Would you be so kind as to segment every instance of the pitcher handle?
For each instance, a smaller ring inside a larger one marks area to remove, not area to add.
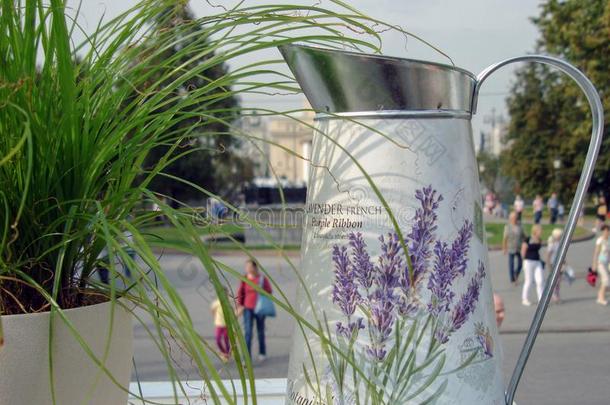
[[[555,67],[569,76],[576,82],[585,94],[592,111],[592,134],[584,166],[570,211],[566,228],[561,239],[558,252],[554,260],[551,273],[547,279],[542,297],[538,305],[525,341],[509,383],[505,396],[506,405],[512,404],[516,390],[540,328],[551,298],[552,293],[559,278],[560,264],[564,261],[569,243],[575,228],[594,169],[595,164],[602,140],[604,127],[604,117],[603,106],[597,91],[589,79],[580,71],[569,63],[553,57],[541,55],[526,55],[505,60],[490,66],[484,70],[478,75],[474,90],[471,110],[474,115],[476,111],[478,95],[482,84],[490,75],[503,66],[518,62],[537,62]]]

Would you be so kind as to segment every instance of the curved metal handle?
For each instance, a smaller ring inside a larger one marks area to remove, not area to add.
[[[490,75],[503,66],[517,62],[537,62],[553,66],[570,76],[579,86],[585,94],[592,111],[592,134],[586,159],[569,215],[566,229],[560,242],[559,249],[552,266],[552,271],[546,282],[543,294],[537,308],[523,347],[514,370],[505,396],[506,404],[512,404],[517,387],[534,344],[550,301],[552,292],[559,278],[559,270],[565,258],[568,246],[575,228],[594,169],[595,164],[602,140],[604,127],[604,117],[603,106],[596,89],[587,77],[572,65],[557,58],[541,55],[527,55],[508,59],[488,67],[478,75],[473,97],[473,103],[471,111],[476,112],[477,102],[479,91],[482,84]]]

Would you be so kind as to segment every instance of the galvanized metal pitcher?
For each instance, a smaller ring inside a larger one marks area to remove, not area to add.
[[[417,404],[421,403],[458,404],[510,404],[543,318],[582,205],[602,139],[604,111],[592,83],[572,65],[548,56],[525,56],[506,60],[488,68],[477,77],[462,69],[441,64],[381,56],[290,45],[279,48],[317,115],[306,208],[306,221],[302,244],[302,283],[298,299],[299,312],[313,327],[296,330],[289,365],[287,404]],[[508,389],[504,388],[501,370],[501,352],[495,320],[488,258],[470,119],[476,111],[477,95],[484,80],[501,66],[520,61],[550,64],[571,76],[584,91],[593,111],[593,133],[588,155],[557,256]]]

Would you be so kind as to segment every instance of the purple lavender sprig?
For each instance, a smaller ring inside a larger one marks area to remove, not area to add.
[[[471,280],[467,289],[453,309],[450,319],[449,324],[443,327],[439,327],[436,334],[436,338],[442,343],[446,343],[448,340],[450,335],[458,330],[463,326],[475,309],[476,304],[478,301],[483,280],[485,276],[485,268],[482,262],[479,260],[478,270]]]
[[[356,306],[360,300],[360,295],[357,287],[354,281],[354,271],[348,256],[346,247],[333,246],[333,252],[332,259],[335,264],[335,281],[332,294],[333,303],[340,307],[342,313],[347,317],[347,326],[337,322],[337,332],[347,337],[351,337],[353,330],[358,327],[351,322],[351,318],[356,310]]]
[[[451,271],[451,260],[449,248],[446,242],[436,241],[434,249],[435,259],[433,272],[430,276],[428,282],[428,287],[431,293],[431,300],[428,306],[431,313],[436,317],[440,312],[449,310],[449,304],[453,301],[454,293],[450,288],[453,281],[453,275]]]
[[[369,254],[367,251],[367,246],[360,232],[356,233],[349,233],[349,244],[352,250],[352,259],[354,271],[354,278],[363,289],[367,291],[373,286],[374,267]]]
[[[432,295],[429,309],[434,316],[438,315],[442,312],[448,311],[455,295],[451,288],[454,281],[459,275],[464,276],[467,265],[467,258],[470,240],[472,236],[473,226],[471,222],[465,221],[456,238],[450,247],[446,242],[438,241],[435,243],[434,252],[435,260],[434,267],[434,271],[430,276],[428,280],[428,286]]]
[[[409,253],[413,270],[413,283],[414,290],[417,290],[428,267],[428,260],[431,255],[430,251],[434,238],[434,233],[437,228],[436,221],[438,216],[436,212],[443,197],[429,186],[415,192],[415,198],[420,201],[421,207],[416,210],[413,220],[413,227],[406,237],[409,242]],[[401,282],[402,286],[405,291],[409,288],[410,284],[409,273],[406,267]]]
[[[379,238],[381,246],[381,253],[378,260],[378,264],[375,268],[375,272],[373,281],[377,289],[392,291],[399,285],[400,272],[403,264],[403,259],[402,246],[396,233],[388,233],[386,240],[382,234]]]
[[[452,331],[456,331],[465,323],[468,318],[468,316],[474,312],[475,306],[478,300],[483,280],[485,276],[485,268],[482,262],[479,260],[478,270],[471,280],[466,292],[462,296],[460,300],[453,311],[452,320]]]
[[[411,318],[416,317],[418,313],[421,308],[421,303],[417,300],[410,294],[408,292],[400,291],[398,299],[398,311],[400,315],[404,318]]]
[[[357,336],[357,335],[360,330],[365,328],[363,318],[358,318],[352,322],[348,321],[345,325],[343,322],[337,322],[336,327],[338,334],[348,339],[351,339]]]
[[[398,303],[398,296],[395,290],[399,286],[400,274],[403,263],[403,254],[400,242],[396,233],[388,233],[386,238],[382,235],[379,239],[381,246],[381,253],[378,260],[378,264],[374,267],[375,275],[373,279],[373,283],[375,290],[369,299],[370,303],[370,313],[369,328],[372,338],[371,345],[366,349],[373,359],[378,360],[383,360],[386,354],[385,346],[392,332],[396,314],[396,307]]]
[[[421,307],[418,296],[419,286],[426,277],[431,296],[428,308],[436,320],[434,334],[438,343],[446,343],[451,335],[462,327],[474,310],[485,273],[484,265],[480,262],[477,274],[471,279],[466,292],[455,302],[455,293],[452,289],[455,279],[465,275],[468,264],[468,253],[473,232],[473,224],[466,220],[452,243],[435,239],[437,212],[443,197],[429,186],[416,191],[415,197],[422,204],[416,211],[411,231],[405,236],[414,273],[409,274],[405,253],[396,233],[379,236],[381,252],[376,263],[372,261],[362,233],[350,233],[348,246],[333,246],[332,259],[335,266],[335,279],[332,291],[332,299],[346,318],[346,322],[336,322],[336,328],[339,335],[352,339],[357,337],[360,330],[367,328],[371,343],[365,349],[372,360],[381,361],[387,356],[387,346],[398,318],[416,316]],[[368,315],[365,319],[353,316],[359,304]],[[434,259],[433,267],[429,262],[433,255]],[[487,340],[481,340],[481,344],[488,344]]]
[[[393,329],[395,318],[395,311],[396,301],[393,293],[379,289],[375,291],[370,304],[370,311],[369,330],[371,334],[371,342],[367,349],[367,353],[375,360],[382,361],[387,353],[386,348],[386,344],[391,335]]]
[[[467,267],[467,257],[470,240],[473,234],[473,224],[467,220],[464,223],[452,245],[451,252],[453,271],[462,276],[464,275]]]

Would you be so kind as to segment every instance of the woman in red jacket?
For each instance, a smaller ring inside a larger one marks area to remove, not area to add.
[[[251,355],[251,345],[254,320],[256,323],[259,347],[259,361],[266,360],[265,331],[265,316],[261,316],[254,313],[258,297],[258,293],[251,284],[261,286],[261,277],[262,279],[262,286],[265,292],[272,294],[271,286],[267,278],[260,274],[256,262],[252,260],[248,260],[245,264],[246,277],[252,284],[242,281],[238,290],[238,304],[240,312],[243,312],[245,339],[248,351]]]

